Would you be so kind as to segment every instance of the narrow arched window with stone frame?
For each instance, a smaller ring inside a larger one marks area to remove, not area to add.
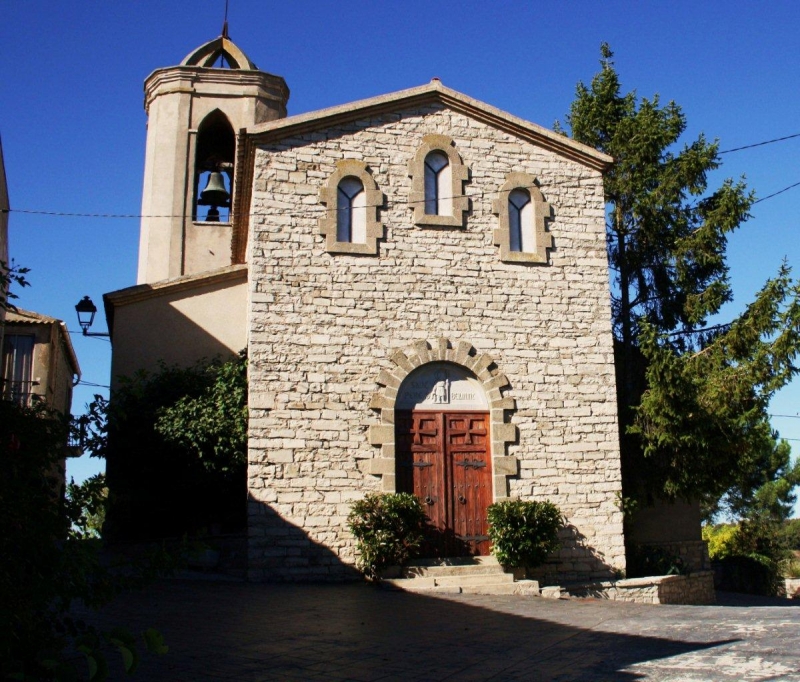
[[[325,214],[320,220],[320,232],[325,238],[327,252],[373,255],[378,254],[377,239],[384,237],[384,229],[378,218],[378,209],[383,205],[383,194],[363,161],[347,159],[338,162],[336,168],[320,191],[319,201],[327,206]]]
[[[417,225],[435,227],[464,227],[464,215],[469,211],[469,200],[464,194],[464,184],[468,179],[469,172],[455,148],[454,140],[446,135],[431,134],[423,136],[421,145],[409,164],[409,176],[413,179],[409,200],[414,212],[414,221]]]
[[[500,260],[506,262],[547,263],[547,249],[553,246],[552,236],[545,228],[545,221],[551,217],[551,205],[545,201],[542,193],[536,184],[536,178],[528,173],[513,172],[508,174],[505,182],[493,202],[493,212],[498,215],[498,225],[494,232],[494,244],[500,247]]]
[[[347,176],[340,181],[337,188],[337,233],[336,242],[366,243],[366,194],[363,183],[357,177]]]

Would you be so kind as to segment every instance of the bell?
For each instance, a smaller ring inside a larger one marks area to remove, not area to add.
[[[210,173],[206,187],[201,193],[198,204],[202,205],[217,206],[227,206],[230,196],[229,192],[226,190],[221,172],[217,172]]]

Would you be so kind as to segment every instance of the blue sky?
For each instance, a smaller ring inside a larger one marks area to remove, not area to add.
[[[230,36],[261,69],[284,76],[291,90],[290,115],[423,84],[435,76],[450,87],[547,127],[565,116],[579,80],[588,82],[597,70],[600,42],[610,42],[624,88],[678,102],[688,117],[687,141],[702,132],[728,149],[800,132],[800,6],[793,2],[582,2],[556,3],[411,0],[338,2],[230,0]],[[6,0],[0,10],[0,125],[11,199],[10,246],[15,261],[30,268],[31,287],[20,291],[19,306],[61,318],[75,329],[74,304],[87,293],[100,305],[103,293],[135,284],[138,241],[138,220],[26,214],[23,210],[89,214],[139,214],[146,126],[141,83],[153,69],[178,64],[187,53],[220,33],[225,0],[116,1]],[[800,277],[799,187],[754,206],[753,218],[730,239],[729,259],[736,300],[726,313],[735,315],[786,257]],[[800,181],[800,137],[727,155],[711,182],[744,176],[760,198]],[[104,385],[109,383],[110,343],[73,335],[85,382]],[[775,397],[771,410],[776,415],[800,416],[800,378]],[[800,450],[800,418],[775,417],[772,424]],[[102,388],[78,386],[72,410],[77,413]],[[79,480],[100,467],[100,462],[72,461],[69,472]],[[106,331],[101,313],[94,330]]]

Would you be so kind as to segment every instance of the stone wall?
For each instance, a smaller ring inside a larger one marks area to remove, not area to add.
[[[249,487],[250,501],[250,575],[252,579],[332,578],[348,574],[354,561],[353,541],[344,523],[352,501],[382,486],[369,461],[382,455],[368,440],[369,427],[387,420],[369,407],[377,392],[389,390],[377,378],[396,369],[392,354],[447,337],[454,349],[464,343],[495,360],[489,368],[511,404],[501,420],[514,425],[515,437],[492,456],[515,457],[519,468],[504,490],[495,482],[494,496],[554,501],[569,519],[556,569],[568,577],[602,578],[625,568],[621,513],[617,501],[621,490],[602,186],[600,173],[442,106],[433,106],[391,113],[265,145],[257,152],[253,191],[250,247],[250,415]],[[386,200],[377,215],[385,230],[374,256],[327,253],[319,225],[326,207],[319,203],[319,192],[342,158],[364,160]],[[408,165],[426,134],[450,135],[470,174],[464,189],[471,203],[463,227],[423,227],[413,224]],[[533,174],[554,214],[546,227],[554,240],[547,264],[502,263],[492,235],[498,223],[491,204],[511,171]]]
[[[652,604],[714,604],[715,600],[713,571],[699,571],[686,576],[680,575],[657,576],[611,581],[569,587],[563,590],[571,596],[603,598],[613,600]]]

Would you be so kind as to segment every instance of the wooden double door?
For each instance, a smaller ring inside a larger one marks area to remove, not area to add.
[[[491,550],[488,535],[487,508],[492,500],[492,480],[488,413],[474,412],[457,413],[422,411],[397,411],[396,416],[396,433],[397,491],[414,493],[424,504],[430,521],[430,530],[425,549],[426,555],[448,557],[470,555],[488,555]]]

